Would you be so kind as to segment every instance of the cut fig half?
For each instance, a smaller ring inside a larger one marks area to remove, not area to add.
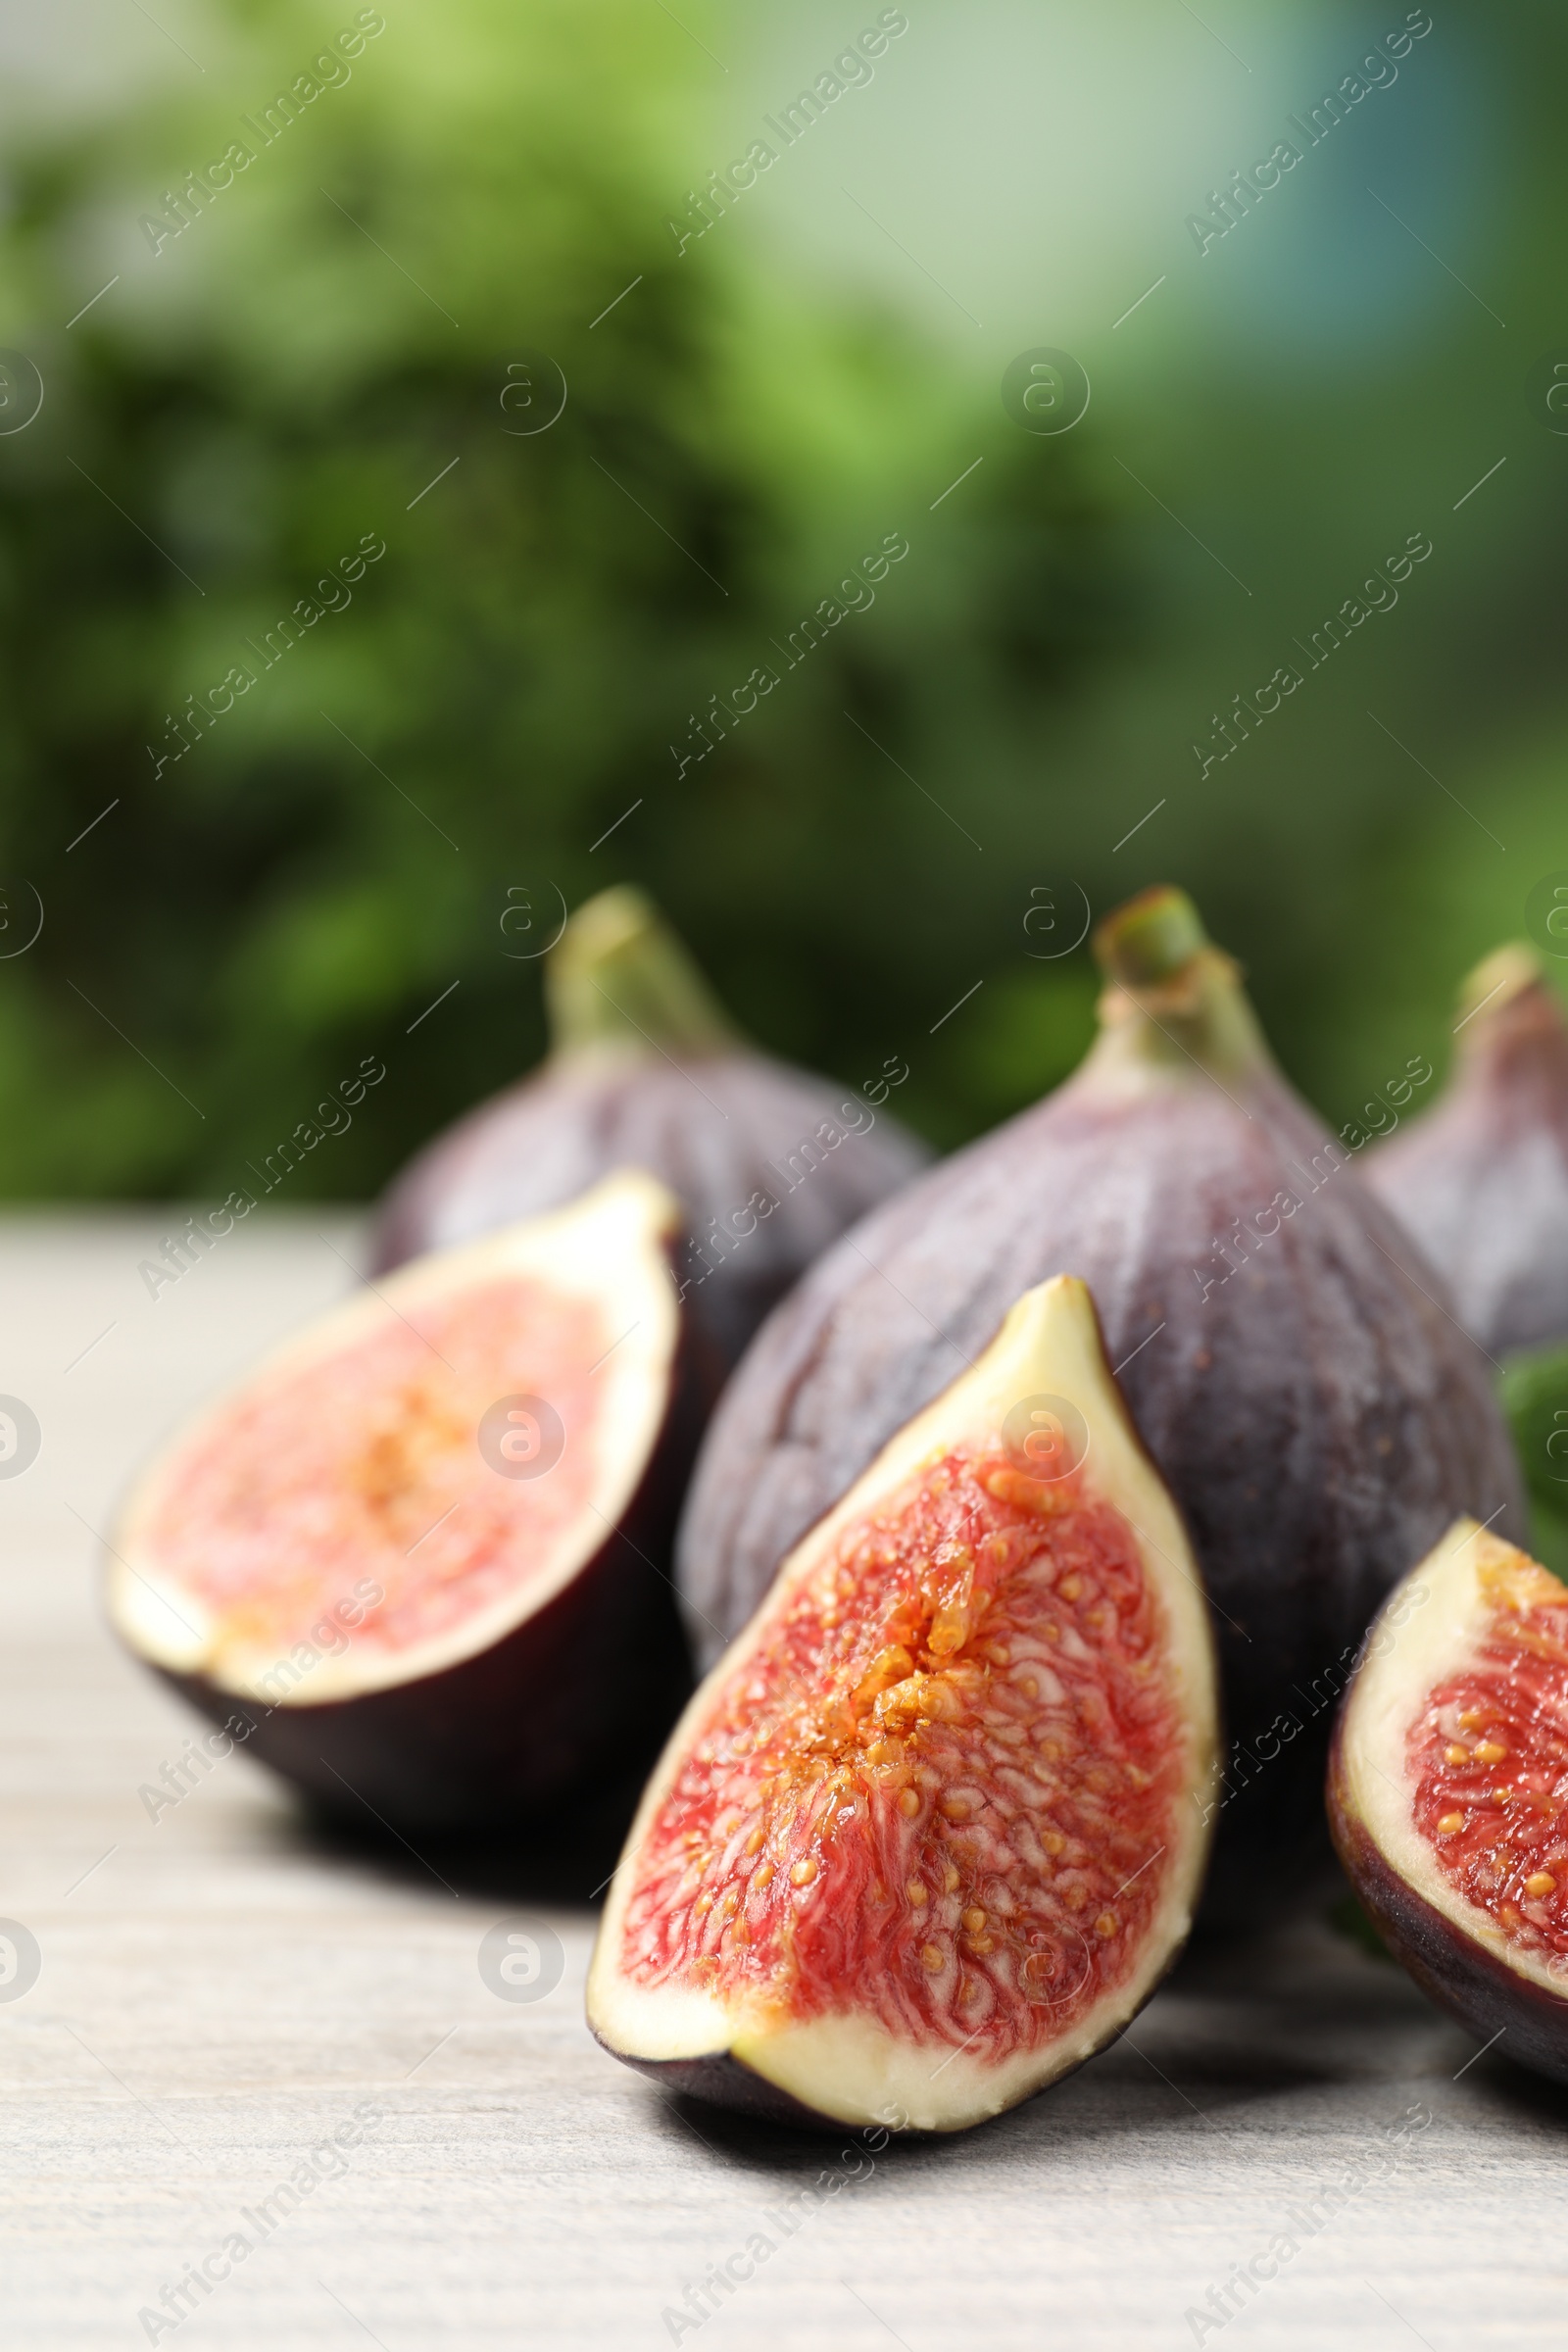
[[[679,1321],[668,1255],[681,1224],[675,1200],[652,1178],[626,1172],[605,1181],[570,1208],[513,1225],[477,1244],[428,1256],[328,1313],[177,1436],[129,1496],[108,1561],[108,1614],[126,1644],[257,1754],[340,1814],[370,1809],[394,1825],[454,1828],[555,1802],[650,1761],[691,1685],[666,1561],[695,1433],[680,1394]]]
[[[789,2121],[948,2132],[979,2123],[1040,2090],[1112,2040],[1149,1997],[1187,1935],[1207,1850],[1217,1767],[1215,1672],[1206,1603],[1182,1521],[1137,1437],[1105,1362],[1089,1290],[1059,1276],[1025,1295],[972,1369],[906,1426],[787,1559],[761,1608],[692,1699],[654,1777],[612,1886],[588,1984],[588,2020],[607,2048],[672,2088]]]
[[[1568,2082],[1568,1589],[1516,1548],[1463,1518],[1388,1598],[1346,1696],[1335,1736],[1329,1778],[1329,1819],[1344,1867],[1388,1943],[1428,1994],[1475,2034],[1544,2076]]]

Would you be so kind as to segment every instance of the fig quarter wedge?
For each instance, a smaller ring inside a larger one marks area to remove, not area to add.
[[[786,2120],[955,2132],[1041,2091],[1116,2036],[1148,1998],[1187,1935],[1206,1856],[1217,1771],[1216,1680],[1206,1605],[1186,1532],[1107,1372],[1093,1302],[1083,1283],[1060,1275],[1023,1296],[973,1367],[899,1433],[787,1560],[760,1610],[693,1698],[651,1784],[612,1885],[588,1984],[588,2020],[608,2049],[671,2087]]]
[[[1463,1518],[1389,1596],[1342,1706],[1331,1754],[1328,1796],[1331,1830],[1345,1869],[1389,1945],[1427,1993],[1477,2035],[1555,2082],[1568,2082],[1568,1810],[1563,1794],[1568,1759],[1568,1590],[1524,1553]]]

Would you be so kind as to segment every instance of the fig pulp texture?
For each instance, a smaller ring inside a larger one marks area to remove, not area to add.
[[[372,1247],[372,1272],[566,1203],[615,1167],[640,1167],[670,1187],[686,1212],[678,1280],[702,1368],[713,1393],[765,1315],[814,1257],[862,1214],[907,1180],[930,1156],[883,1108],[892,1080],[884,1073],[861,1093],[787,1067],[755,1051],[731,1026],[678,942],[637,891],[617,887],[588,902],[571,919],[545,966],[554,1050],[538,1071],[477,1108],[424,1149],[387,1192]]]
[[[711,1422],[683,1520],[678,1559],[699,1643],[707,1621],[735,1633],[804,1531],[835,1503],[887,1441],[984,1346],[1012,1299],[1049,1274],[1072,1270],[1089,1282],[1132,1415],[1187,1521],[1215,1611],[1235,1756],[1222,1802],[1221,1856],[1234,1856],[1238,1900],[1253,1905],[1268,1870],[1294,1873],[1302,1843],[1321,1838],[1320,1778],[1334,1700],[1378,1599],[1460,1509],[1518,1508],[1517,1467],[1479,1353],[1447,1314],[1440,1281],[1272,1063],[1230,960],[1205,943],[1194,909],[1180,892],[1152,891],[1104,920],[1095,942],[1107,977],[1099,1040],[1077,1074],[1048,1099],[920,1179],[829,1252],[761,1332]]]
[[[1476,967],[1460,993],[1456,1065],[1444,1094],[1431,1109],[1367,1152],[1367,1180],[1446,1278],[1465,1327],[1494,1355],[1568,1339],[1568,1020],[1532,949],[1510,944]]]
[[[589,2022],[612,2051],[674,2088],[783,2118],[922,2130],[959,2130],[1020,2101],[1082,2062],[1126,2027],[1185,1938],[1206,1852],[1217,1770],[1214,1668],[1206,1611],[1186,1534],[1109,1377],[1088,1290],[1058,1277],[1023,1298],[975,1365],[896,1438],[786,1563],[757,1618],[695,1695],[652,1782],[615,1878],[589,1979]]]
[[[1389,1945],[1431,1997],[1483,2039],[1555,2081],[1568,2082],[1568,1589],[1517,1549],[1463,1518],[1389,1597],[1344,1702],[1333,1744],[1328,1790],[1331,1827],[1344,1866]]]
[[[334,1811],[364,1826],[367,1807],[395,1827],[456,1829],[558,1805],[648,1767],[691,1685],[666,1564],[696,1424],[681,1392],[679,1318],[667,1256],[680,1225],[676,1201],[649,1178],[622,1173],[566,1209],[421,1261],[325,1315],[176,1438],[129,1496],[107,1563],[110,1618],[129,1647],[247,1747]]]

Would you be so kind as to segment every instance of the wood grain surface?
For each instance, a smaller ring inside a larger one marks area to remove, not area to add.
[[[1252,1945],[1197,1953],[1112,2051],[1034,2105],[957,2141],[883,2147],[775,2132],[669,2101],[594,2045],[580,2008],[603,1837],[563,1822],[521,1822],[510,1852],[464,1856],[327,1842],[243,1755],[230,1756],[154,1820],[140,1796],[197,1727],[110,1639],[96,1605],[98,1543],[121,1486],[153,1442],[300,1318],[352,1286],[359,1229],[341,1216],[301,1212],[243,1227],[154,1301],[136,1270],[172,1221],[136,1215],[15,1216],[0,1227],[0,1391],[29,1403],[43,1429],[38,1459],[0,1486],[0,1914],[37,1939],[37,1981],[0,2005],[0,2328],[8,2346],[635,2346],[997,2348],[1362,2347],[1449,2352],[1568,2343],[1568,2100],[1477,2046],[1316,1911]],[[508,1921],[547,1962],[525,2001],[500,1997],[480,1973],[482,1939]],[[206,2259],[213,2280],[175,2325],[160,2297]]]

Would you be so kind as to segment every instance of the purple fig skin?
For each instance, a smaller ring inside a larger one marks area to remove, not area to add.
[[[675,1519],[700,1426],[690,1376],[682,1378],[641,1485],[621,1523],[559,1594],[487,1650],[418,1680],[314,1706],[266,1705],[226,1690],[206,1677],[154,1666],[161,1677],[254,1758],[271,1767],[349,1829],[367,1830],[368,1812],[398,1831],[443,1837],[519,1825],[553,1810],[563,1817],[654,1762],[694,1685],[671,1581],[655,1563],[668,1561]]]
[[[664,2092],[691,2098],[773,2124],[841,2136],[855,2129],[826,2117],[767,2081],[728,2052],[691,2059],[659,2060],[627,2055],[596,2032],[595,2038],[612,2055],[654,2082]]]
[[[595,2037],[610,2054],[655,2082],[662,2090],[778,2125],[840,2137],[863,2130],[826,2116],[766,2080],[727,2051],[694,2059],[661,2060],[626,2053],[595,2030]],[[1129,2019],[1113,2027],[1100,2043],[1018,2105],[1043,2098],[1120,2038],[1134,2021]],[[885,2128],[889,2135],[914,2140],[939,2138],[945,2134],[888,2124]],[[1180,1948],[1171,1955],[1170,1968],[1181,1955]]]
[[[641,1166],[669,1186],[687,1210],[689,1242],[679,1260],[686,1309],[714,1368],[714,1382],[735,1363],[758,1327],[808,1265],[863,1214],[918,1173],[931,1156],[908,1133],[845,1088],[797,1072],[748,1050],[682,1059],[566,1054],[480,1106],[420,1152],[384,1198],[372,1245],[372,1275],[421,1252],[476,1238],[507,1222],[565,1204],[617,1166]],[[731,1236],[725,1255],[710,1238],[714,1219]]]
[[[1479,1353],[1448,1313],[1442,1282],[1271,1062],[1227,960],[1202,943],[1196,916],[1178,893],[1148,893],[1102,928],[1163,920],[1177,901],[1191,927],[1160,977],[1106,992],[1102,1039],[1078,1073],[1045,1101],[922,1177],[830,1250],[765,1326],[722,1399],[700,1457],[678,1543],[678,1573],[700,1654],[744,1625],[787,1552],[900,1429],[987,1345],[1016,1297],[1058,1271],[1088,1282],[1134,1422],[1188,1523],[1214,1611],[1230,1730],[1238,1752],[1270,1740],[1220,1801],[1221,1908],[1322,1842],[1321,1777],[1330,1726],[1304,1687],[1348,1660],[1384,1593],[1461,1510],[1524,1534],[1518,1467]]]
[[[1389,1865],[1351,1803],[1343,1770],[1341,1730],[1337,1727],[1332,1743],[1327,1788],[1328,1818],[1334,1845],[1352,1886],[1390,1949],[1431,1999],[1482,2041],[1491,2040],[1506,2030],[1502,2046],[1511,2059],[1555,2082],[1568,2083],[1568,1999],[1557,1997],[1509,1968],[1500,1958],[1467,1937]]]
[[[1367,1151],[1366,1181],[1419,1242],[1450,1285],[1464,1327],[1494,1355],[1568,1339],[1568,1020],[1527,949],[1509,946],[1485,961],[1467,983],[1460,1002],[1474,1004],[1460,1026],[1457,1065],[1441,1100],[1403,1130]]]

